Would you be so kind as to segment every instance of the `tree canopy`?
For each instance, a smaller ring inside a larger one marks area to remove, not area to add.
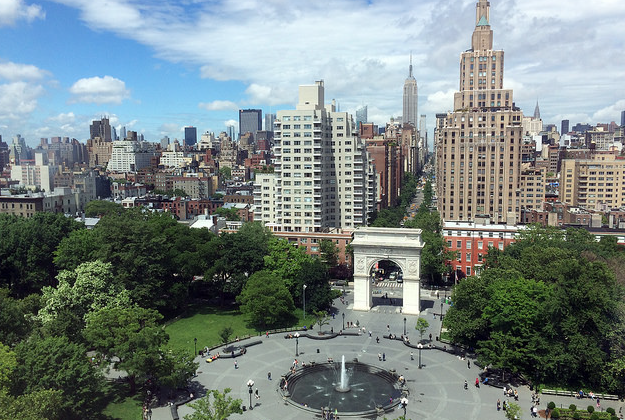
[[[277,326],[284,324],[288,324],[292,318],[295,307],[290,293],[284,283],[284,281],[269,271],[263,270],[252,274],[248,280],[237,300],[240,304],[240,311],[249,316],[250,320],[253,324],[263,328]]]

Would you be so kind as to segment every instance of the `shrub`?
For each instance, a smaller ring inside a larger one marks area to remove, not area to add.
[[[573,419],[575,420],[579,420],[581,417],[580,413],[576,411],[573,414]]]
[[[587,408],[588,413],[591,413],[591,415],[594,411],[595,410],[593,405],[589,405]]]
[[[575,404],[570,404],[569,409],[570,410],[574,412],[575,412],[577,408]]]
[[[553,410],[556,406],[556,404],[552,401],[548,403],[547,407],[549,410]]]
[[[557,407],[550,412],[551,418],[556,419],[560,418],[560,411]]]
[[[610,420],[619,420],[617,416],[615,415],[611,415]]]
[[[598,413],[593,413],[590,418],[592,420],[599,420],[599,416]]]
[[[609,407],[606,410],[606,412],[610,414],[612,416],[614,416],[616,413],[614,409],[615,408]]]

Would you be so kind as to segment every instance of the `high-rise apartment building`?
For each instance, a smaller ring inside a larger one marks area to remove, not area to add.
[[[192,126],[188,126],[184,128],[184,135],[185,133],[184,141],[184,145],[187,146],[195,146],[197,142],[197,128]]]
[[[522,111],[514,106],[512,90],[503,88],[503,68],[504,51],[493,49],[493,32],[490,25],[490,3],[486,0],[479,0],[476,5],[476,24],[470,49],[460,54],[460,90],[454,94],[454,110],[439,119],[437,114],[436,148],[438,208],[444,220],[472,220],[478,216],[488,216],[496,222],[515,222],[520,211],[519,183],[521,171],[522,121]]]
[[[621,111],[621,127],[625,127],[625,110],[623,111]]]
[[[271,113],[266,113],[264,119],[264,131],[268,132],[273,134],[274,127],[274,123],[276,116],[275,114]]]
[[[405,80],[403,92],[403,108],[402,123],[409,123],[416,127],[418,122],[418,91],[417,82],[413,75],[412,54],[410,57],[409,74],[408,78]]]
[[[248,132],[252,133],[256,138],[256,132],[262,129],[262,110],[258,109],[243,109],[239,111],[239,137]]]
[[[284,110],[278,111],[274,127],[275,183],[275,222],[279,230],[290,232],[321,232],[330,228],[341,228],[352,229],[366,224],[368,213],[372,210],[375,185],[365,147],[358,135],[351,115],[345,112],[336,112],[334,104],[324,106],[324,81],[318,81],[313,85],[299,86],[299,102],[294,110]]]

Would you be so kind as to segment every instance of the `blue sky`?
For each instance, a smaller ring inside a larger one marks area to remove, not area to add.
[[[36,146],[40,137],[69,136],[84,141],[88,137],[90,121],[108,114],[113,124],[143,133],[148,141],[158,141],[161,137],[182,138],[182,127],[193,124],[200,131],[221,131],[238,118],[238,108],[261,108],[266,112],[292,108],[297,100],[297,87],[324,78],[327,100],[336,99],[342,110],[353,111],[363,103],[369,106],[369,120],[382,125],[393,116],[401,115],[402,85],[408,73],[409,53],[413,54],[414,73],[419,85],[419,112],[427,115],[430,134],[436,113],[450,110],[458,83],[459,52],[469,48],[475,13],[475,0],[334,0],[327,2],[284,0],[60,0],[56,1],[0,0],[0,134],[7,143],[18,132]],[[530,116],[538,99],[544,122],[558,124],[562,118],[589,123],[620,121],[620,111],[625,110],[625,1],[615,0],[491,0],[491,21],[496,47],[506,53],[504,87],[514,89],[515,102]]]

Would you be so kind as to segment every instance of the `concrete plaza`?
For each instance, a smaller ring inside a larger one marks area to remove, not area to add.
[[[382,293],[388,293],[389,299],[375,298],[374,303],[381,303],[368,312],[351,311],[351,293],[347,293],[347,303],[335,302],[337,314],[323,329],[338,331],[343,328],[343,313],[346,328],[349,321],[366,329],[366,333],[355,336],[340,336],[326,341],[300,337],[298,346],[299,356],[296,357],[296,340],[284,338],[284,334],[256,337],[248,340],[262,340],[262,344],[251,346],[241,357],[219,359],[210,364],[201,359],[195,383],[205,390],[231,388],[231,396],[242,400],[244,406],[249,407],[250,399],[247,383],[250,379],[254,381],[254,389],[258,388],[260,399],[252,398],[252,410],[247,409],[242,415],[234,415],[229,418],[276,420],[314,419],[314,415],[284,402],[278,390],[280,376],[288,371],[294,359],[308,363],[312,361],[323,363],[330,357],[339,361],[344,354],[347,361],[356,358],[362,362],[397,371],[406,378],[409,392],[406,419],[454,420],[463,419],[505,419],[504,412],[496,409],[497,399],[512,401],[504,397],[501,389],[483,385],[479,388],[474,387],[475,380],[482,371],[469,359],[471,367],[467,368],[467,360],[445,351],[427,348],[431,332],[434,341],[439,334],[442,297],[438,298],[434,292],[423,290],[421,295],[422,307],[421,317],[425,317],[431,326],[423,337],[425,346],[421,353],[422,369],[418,368],[419,352],[405,345],[401,341],[382,338],[389,332],[398,336],[404,334],[404,317],[407,333],[412,343],[418,342],[420,334],[414,329],[418,316],[401,314],[401,287],[383,288]],[[543,395],[539,407],[543,410],[550,400],[567,409],[572,402],[581,409],[594,402],[590,400]],[[523,419],[530,419],[531,392],[527,387],[517,387]],[[171,420],[172,416],[169,406],[153,408],[152,418],[156,420]],[[602,401],[603,410],[610,406],[618,412],[623,404],[619,401]],[[397,407],[394,412],[386,413],[386,419],[398,419],[404,411]],[[181,419],[193,410],[183,404],[178,411]],[[378,353],[385,353],[386,361],[378,361]],[[466,391],[463,386],[465,380],[470,384]],[[391,296],[394,300],[394,306],[389,305]],[[443,313],[449,305],[443,304]],[[273,380],[267,379],[270,371]],[[409,355],[414,352],[414,361]],[[239,367],[234,366],[235,359]]]

